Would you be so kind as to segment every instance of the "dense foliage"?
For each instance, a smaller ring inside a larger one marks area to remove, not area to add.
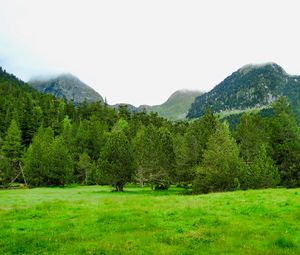
[[[128,182],[136,182],[142,186],[149,185],[154,189],[167,189],[172,183],[188,188],[192,186],[194,193],[201,193],[240,189],[273,187],[279,184],[288,187],[300,186],[300,129],[285,98],[280,98],[273,104],[273,114],[269,116],[253,113],[243,114],[234,131],[230,131],[226,122],[222,123],[210,109],[200,118],[192,122],[171,122],[153,113],[139,112],[131,112],[122,106],[117,111],[100,102],[90,103],[86,101],[76,104],[37,92],[15,77],[0,69],[0,185],[8,186],[13,182],[28,183],[31,187],[40,186],[64,185],[69,183],[90,184],[111,184],[120,192]]]

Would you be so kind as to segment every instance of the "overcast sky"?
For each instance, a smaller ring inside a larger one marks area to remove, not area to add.
[[[0,66],[26,81],[33,76],[69,72],[77,76],[107,99],[109,103],[159,104],[166,100],[168,96],[176,90],[184,88],[208,91],[238,68],[249,63],[276,62],[291,74],[300,74],[300,14],[300,1],[294,0],[273,1],[269,0],[206,0],[201,1],[151,0],[147,1],[139,0],[78,1],[74,0],[0,0]]]

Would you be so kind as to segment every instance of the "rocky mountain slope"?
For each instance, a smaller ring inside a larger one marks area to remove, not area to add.
[[[288,100],[291,104],[293,109],[296,109],[300,101],[300,76],[294,76],[287,74],[283,68],[273,62],[261,65],[247,65],[238,70],[228,77],[209,92],[197,97],[189,110],[187,117],[190,119],[199,117],[203,115],[207,108],[211,109],[215,112],[226,112],[256,108],[262,108],[266,107],[278,97],[282,95],[287,97]]]
[[[54,96],[59,98],[63,98],[69,101],[73,100],[75,104],[76,103],[84,102],[85,98],[88,102],[103,101],[102,96],[93,89],[86,84],[81,81],[76,77],[70,74],[63,74],[56,77],[48,78],[36,78],[29,81],[29,84],[34,88],[38,90],[43,93],[50,94],[54,95]]]

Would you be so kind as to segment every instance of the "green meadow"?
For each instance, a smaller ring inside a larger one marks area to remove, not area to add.
[[[182,190],[174,187],[167,191],[152,191],[148,188],[141,188],[133,186],[125,186],[125,192],[121,193],[111,192],[111,187],[105,186],[75,186],[63,188],[43,188],[11,190],[0,190],[0,254],[154,254],[300,254],[300,189],[274,189],[239,191],[195,196],[182,194]]]

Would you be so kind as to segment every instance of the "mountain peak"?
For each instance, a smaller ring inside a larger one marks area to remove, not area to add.
[[[34,88],[44,93],[48,93],[60,98],[63,98],[69,101],[72,100],[76,103],[83,102],[85,99],[90,102],[101,101],[103,102],[103,98],[96,91],[86,84],[82,82],[79,78],[69,73],[63,73],[63,74],[48,76],[43,76],[35,77],[28,82]]]
[[[202,92],[195,90],[184,89],[180,89],[171,94],[171,95],[167,100],[165,103],[165,104],[172,101],[176,100],[180,100],[184,99],[188,97],[195,97],[201,95],[199,94],[203,94]]]
[[[274,71],[283,74],[287,74],[285,70],[279,65],[274,62],[265,62],[267,63],[255,64],[248,64],[239,69],[238,72],[242,74],[246,74],[251,71],[256,71],[265,70]]]

